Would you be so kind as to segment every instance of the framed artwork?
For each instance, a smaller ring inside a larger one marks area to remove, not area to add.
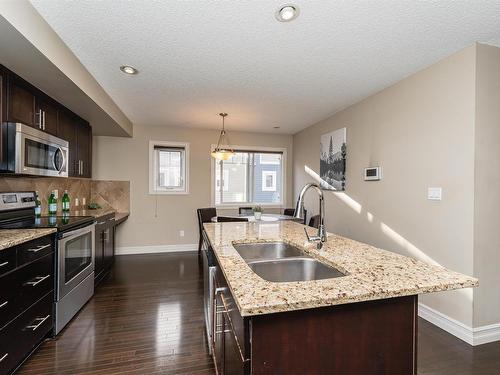
[[[346,128],[343,128],[321,135],[320,146],[320,167],[321,187],[326,190],[345,191],[345,178],[346,156]]]

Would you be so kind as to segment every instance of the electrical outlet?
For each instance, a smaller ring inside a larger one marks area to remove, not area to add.
[[[185,234],[184,230],[180,230],[179,233],[180,237],[184,237],[185,235]]]

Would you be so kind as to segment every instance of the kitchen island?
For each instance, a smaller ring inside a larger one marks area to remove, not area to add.
[[[330,234],[322,250],[317,250],[315,244],[306,240],[304,228],[312,235],[315,230],[297,223],[284,221],[275,223],[217,223],[204,225],[207,237],[216,262],[213,316],[214,315],[212,343],[214,358],[219,374],[416,374],[417,305],[418,294],[478,286],[477,279],[336,235]],[[341,272],[343,276],[318,280],[283,282],[267,281],[256,274],[235,248],[239,243],[283,242],[299,249],[305,255]]]

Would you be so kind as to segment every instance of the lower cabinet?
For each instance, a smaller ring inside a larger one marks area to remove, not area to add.
[[[115,214],[111,213],[102,217],[98,218],[95,231],[95,267],[94,271],[96,284],[99,283],[111,268],[114,262],[114,252]]]
[[[54,240],[52,236],[47,236],[0,251],[3,259],[2,264],[8,263],[9,268],[3,269],[0,273],[0,375],[9,374],[17,368],[22,362],[42,341],[52,331],[54,324],[54,315],[53,311],[54,297]]]

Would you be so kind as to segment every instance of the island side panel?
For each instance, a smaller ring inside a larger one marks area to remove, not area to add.
[[[252,375],[304,374],[313,375],[325,374],[416,375],[417,319],[418,298],[416,295],[381,300],[273,314],[251,317],[252,342],[251,359]]]

